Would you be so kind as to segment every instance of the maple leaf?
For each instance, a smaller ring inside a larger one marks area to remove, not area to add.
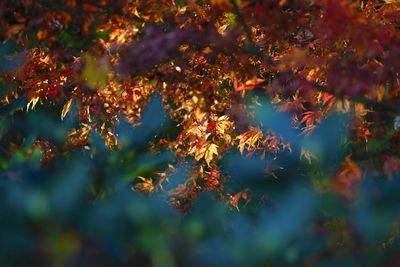
[[[205,125],[198,124],[194,123],[186,132],[186,136],[191,136],[193,135],[197,137],[201,137],[206,130],[207,129]]]
[[[214,157],[214,155],[217,156],[218,154],[218,147],[216,144],[203,142],[198,145],[193,147],[189,150],[189,154],[194,154],[195,160],[198,161],[204,158],[208,166],[210,166],[210,164]]]
[[[314,123],[315,121],[319,123],[320,122],[322,113],[319,111],[316,112],[312,111],[307,111],[302,114],[303,117],[302,118],[297,124],[298,127],[304,123],[306,128],[310,128],[314,126]]]
[[[218,169],[214,168],[212,169],[208,172],[204,172],[204,170],[202,166],[200,166],[199,175],[201,177],[204,179],[204,188],[207,190],[219,190],[223,189],[223,186],[220,181],[220,172]]]
[[[258,140],[262,138],[263,134],[261,130],[257,128],[251,127],[250,126],[250,130],[236,137],[239,141],[239,143],[238,147],[241,154],[243,154],[246,144],[248,149],[248,150],[256,148],[255,147],[255,145]]]
[[[188,154],[190,155],[194,154],[194,157],[196,161],[198,161],[202,158],[204,157],[206,149],[207,149],[208,144],[206,142],[202,142],[196,145],[195,145],[189,149]]]
[[[64,145],[64,149],[67,149],[79,147],[83,147],[87,145],[89,137],[89,135],[92,129],[91,125],[82,123],[81,128],[77,129],[72,129],[69,134],[67,139],[66,140]]]
[[[133,190],[138,191],[145,193],[151,193],[155,191],[155,187],[151,178],[147,178],[140,176],[136,177],[142,181],[138,183],[132,187]]]
[[[249,188],[244,190],[237,193],[233,196],[228,194],[229,204],[234,207],[239,211],[239,202],[242,198],[244,200],[246,205],[251,201],[251,197]]]
[[[217,151],[218,146],[214,144],[210,144],[207,149],[204,156],[206,162],[209,167],[210,165],[210,164],[214,157],[214,155],[217,156],[218,154],[218,149]]]
[[[216,122],[216,130],[218,134],[224,134],[226,130],[230,129],[233,125],[234,124],[230,121],[228,116],[226,115],[222,115],[224,116],[219,117]]]
[[[351,160],[350,156],[347,156],[345,160],[342,164],[340,169],[338,173],[337,173],[333,182],[333,186],[336,192],[340,195],[348,199],[354,198],[356,186],[361,182],[362,176],[362,172],[359,166]]]

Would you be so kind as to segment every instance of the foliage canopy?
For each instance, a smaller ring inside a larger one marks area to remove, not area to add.
[[[366,200],[371,184],[379,182],[376,205],[382,205],[388,185],[398,186],[396,179],[400,166],[399,148],[400,134],[399,94],[400,90],[400,5],[399,1],[295,0],[167,0],[149,1],[127,0],[47,1],[16,0],[0,2],[0,47],[1,147],[2,189],[11,194],[12,183],[25,180],[24,164],[45,176],[57,173],[63,178],[61,165],[69,166],[69,173],[81,179],[65,178],[60,185],[85,195],[85,203],[126,195],[117,191],[121,185],[146,194],[165,197],[171,205],[184,213],[190,213],[198,198],[210,191],[216,201],[238,210],[243,206],[251,210],[271,197],[264,190],[271,182],[286,185],[300,184],[315,194],[329,199],[329,205],[350,209]],[[313,218],[333,233],[341,233],[340,244],[356,250],[358,234],[353,232],[351,220],[332,209],[321,208]],[[163,247],[152,255],[152,265],[173,266],[171,256]],[[43,195],[32,195],[37,206],[31,215],[40,221],[44,213]],[[335,246],[334,241],[317,256],[308,258],[302,263],[311,265],[325,258]],[[70,202],[48,196],[61,211],[71,209],[83,199]],[[382,231],[371,237],[372,243],[388,244],[385,234],[397,241],[398,235]],[[389,212],[384,221],[398,230],[397,218]],[[47,184],[47,179],[32,178],[33,186]],[[312,206],[307,197],[296,191],[294,195],[306,199],[301,203]],[[156,257],[162,258],[170,264],[157,263]]]

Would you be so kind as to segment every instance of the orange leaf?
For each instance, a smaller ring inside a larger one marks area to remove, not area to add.
[[[335,179],[333,183],[333,187],[338,194],[348,199],[354,198],[356,187],[361,181],[362,177],[362,172],[359,166],[350,159],[350,156],[347,156],[339,171],[336,175]]]

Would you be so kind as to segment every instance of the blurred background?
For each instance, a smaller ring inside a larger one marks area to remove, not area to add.
[[[139,194],[131,189],[131,182],[139,175],[148,175],[167,166],[174,156],[168,151],[151,152],[147,144],[171,126],[159,98],[154,96],[144,111],[142,125],[133,128],[122,119],[116,131],[123,149],[112,151],[104,145],[104,140],[95,133],[90,135],[90,146],[64,154],[51,152],[63,143],[68,130],[75,123],[74,106],[64,121],[60,121],[58,108],[42,106],[31,112],[19,111],[13,112],[10,106],[2,107],[1,124],[2,147],[0,155],[0,266],[152,266],[157,267],[188,266],[399,266],[399,179],[366,174],[357,191],[357,198],[352,202],[345,201],[329,188],[329,181],[334,173],[331,167],[343,160],[345,153],[340,145],[346,135],[347,118],[338,115],[326,120],[309,138],[299,137],[285,120],[285,115],[264,104],[257,112],[256,119],[269,125],[292,142],[294,152],[280,155],[277,160],[263,161],[257,157],[243,158],[238,151],[230,152],[221,160],[222,170],[229,178],[225,189],[233,191],[249,188],[254,198],[247,206],[240,202],[239,211],[227,205],[208,192],[202,193],[188,214],[181,214],[169,204],[165,193],[161,191],[149,196]],[[177,164],[177,171],[164,186],[173,188],[185,178],[193,162]],[[321,160],[300,159],[298,148],[300,144],[309,148]],[[265,172],[267,163],[279,166],[273,177]],[[46,142],[37,143],[37,140],[50,140],[46,155],[41,151]],[[26,104],[22,101],[15,106]],[[2,91],[7,86],[2,83]]]

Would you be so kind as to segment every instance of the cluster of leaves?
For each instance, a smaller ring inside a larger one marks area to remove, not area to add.
[[[110,149],[118,149],[118,140],[114,130],[123,115],[133,125],[140,123],[142,110],[152,95],[159,93],[172,120],[183,130],[175,137],[162,138],[158,145],[168,147],[176,153],[177,161],[193,155],[196,163],[188,191],[204,183],[198,190],[222,188],[223,183],[217,161],[221,155],[237,145],[242,154],[246,148],[249,156],[256,152],[264,158],[266,153],[275,155],[290,145],[265,125],[270,133],[261,141],[263,126],[255,121],[251,126],[248,119],[254,115],[252,105],[257,105],[257,96],[251,96],[250,91],[263,92],[271,98],[278,111],[290,113],[294,125],[308,135],[325,118],[335,111],[354,115],[351,122],[354,133],[349,141],[364,155],[367,150],[369,139],[379,140],[394,127],[386,122],[395,117],[398,110],[395,103],[400,90],[398,57],[400,42],[398,31],[399,5],[394,2],[364,1],[325,1],[316,2],[292,1],[214,1],[207,2],[151,1],[97,1],[81,3],[72,0],[48,6],[46,1],[18,1],[9,7],[4,4],[1,24],[4,30],[2,38],[21,47],[24,61],[16,70],[3,72],[3,81],[12,84],[13,89],[2,98],[4,106],[24,96],[27,100],[26,110],[34,109],[38,103],[62,106],[61,120],[75,104],[80,125],[71,130],[63,151],[86,147],[91,130],[99,132]],[[384,169],[399,169],[389,144],[387,153],[394,165]],[[301,150],[309,160],[314,157],[311,152]],[[145,186],[137,186],[144,191],[153,192]],[[380,157],[380,162],[387,162],[386,157]]]

